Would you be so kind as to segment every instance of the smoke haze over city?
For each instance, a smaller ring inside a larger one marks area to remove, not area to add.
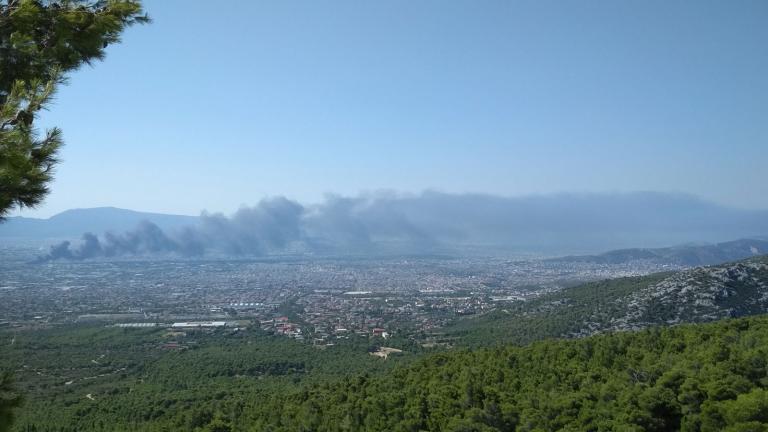
[[[134,255],[169,254],[192,257],[214,253],[235,256],[261,256],[276,253],[341,254],[421,253],[459,252],[468,247],[483,247],[511,252],[536,253],[594,252],[621,247],[658,247],[677,243],[718,241],[768,234],[767,212],[740,210],[719,206],[687,195],[644,192],[625,194],[563,194],[508,198],[490,195],[426,192],[416,195],[381,193],[355,197],[329,196],[321,204],[307,205],[282,197],[264,199],[250,207],[243,207],[231,215],[204,212],[195,222],[186,226],[165,230],[150,221],[143,221],[134,229],[124,232],[84,233],[79,242],[65,241],[54,246],[42,260],[129,256]]]

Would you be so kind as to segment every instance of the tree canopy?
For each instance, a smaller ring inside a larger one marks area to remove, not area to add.
[[[14,208],[32,207],[40,203],[48,193],[48,187],[62,142],[61,129],[53,128],[41,134],[34,127],[35,118],[49,104],[57,86],[64,82],[67,73],[82,66],[104,58],[106,47],[120,41],[120,36],[126,27],[149,20],[139,0],[106,0],[89,2],[80,0],[43,1],[39,0],[0,0],[0,220]]]
[[[4,432],[8,430],[14,418],[14,409],[21,405],[22,399],[20,394],[13,385],[11,373],[8,371],[4,371],[0,370],[0,432]]]
[[[18,386],[27,401],[17,412],[15,431],[37,432],[102,431],[318,431],[684,431],[688,432],[768,431],[768,315],[707,323],[653,328],[637,332],[622,332],[568,340],[547,339],[526,345],[416,353],[412,347],[399,356],[385,360],[367,354],[368,338],[353,338],[322,349],[255,330],[200,332],[171,337],[164,328],[134,329],[81,325],[18,332],[13,349],[0,350],[0,365],[19,371]],[[163,348],[169,341],[177,341],[183,348]]]

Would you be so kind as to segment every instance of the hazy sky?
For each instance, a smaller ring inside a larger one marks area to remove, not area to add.
[[[148,0],[145,5],[154,23],[129,29],[121,45],[109,48],[107,60],[73,74],[42,123],[63,127],[67,144],[47,204],[23,215],[45,216],[73,207],[115,206],[141,210],[195,214],[204,209],[228,212],[269,195],[283,195],[306,202],[318,201],[327,191],[348,195],[379,189],[416,192],[424,189],[515,195],[570,191],[678,190],[739,207],[768,208],[768,2],[764,1],[386,1],[233,1],[229,2]]]

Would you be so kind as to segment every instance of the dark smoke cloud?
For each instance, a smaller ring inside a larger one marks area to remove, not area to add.
[[[382,242],[397,242],[412,250],[421,251],[436,244],[435,240],[401,216],[384,211],[374,211],[370,199],[330,197],[321,205],[307,207],[283,197],[261,200],[256,206],[241,208],[231,216],[204,213],[200,216],[198,224],[167,234],[155,224],[145,221],[132,231],[120,234],[108,232],[99,237],[89,233],[84,234],[79,245],[74,246],[68,241],[52,246],[48,254],[38,259],[43,262],[60,259],[81,260],[88,258],[169,254],[184,256],[200,256],[211,253],[239,256],[256,256],[291,251],[317,254],[330,253],[370,253],[379,249]]]
[[[85,233],[79,245],[74,248],[68,240],[52,246],[48,254],[38,260],[47,261],[60,259],[79,260],[101,257],[133,256],[155,254],[175,254],[183,256],[199,256],[215,251],[230,255],[261,255],[280,250],[292,242],[302,240],[301,218],[306,209],[299,204],[284,198],[274,198],[261,201],[257,206],[250,208],[242,208],[230,217],[219,214],[204,213],[200,218],[198,225],[190,226],[168,235],[156,225],[148,221],[141,222],[134,230],[121,234],[107,232],[100,239],[91,233]]]
[[[189,256],[189,251],[184,248],[180,242],[170,238],[156,225],[145,220],[139,224],[135,230],[123,234],[105,233],[101,239],[91,233],[83,234],[80,244],[73,248],[68,240],[51,247],[49,254],[38,260],[45,261],[60,259],[80,260],[98,257],[112,257],[128,255],[136,255],[179,252]]]
[[[301,240],[302,234],[301,220],[305,210],[303,206],[295,202],[282,197],[261,200],[257,206],[250,208],[242,208],[230,217],[219,214],[202,214],[199,228],[188,230],[183,238],[191,243],[200,245],[205,249],[216,249],[228,254],[237,255],[261,255],[284,248],[292,242]]]
[[[66,241],[56,245],[40,261],[61,259],[80,260],[91,258],[159,254],[190,256],[213,254],[256,256],[277,253],[343,254],[418,253],[458,251],[469,246],[491,251],[503,250],[554,253],[595,252],[624,247],[656,247],[692,241],[721,241],[768,233],[768,212],[728,209],[687,195],[654,193],[602,194],[567,194],[510,198],[476,194],[461,195],[426,192],[418,195],[374,194],[356,197],[328,196],[321,204],[306,206],[282,197],[261,200],[256,206],[242,208],[230,216],[203,213],[195,225],[167,233],[151,222],[143,222],[134,230],[119,234],[106,233],[99,237],[87,232],[76,246]]]

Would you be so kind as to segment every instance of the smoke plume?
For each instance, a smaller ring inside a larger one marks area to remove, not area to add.
[[[202,256],[206,255],[259,256],[278,253],[349,254],[457,252],[471,247],[489,252],[502,250],[553,253],[594,252],[625,247],[656,247],[685,242],[720,241],[768,233],[768,212],[729,209],[687,195],[654,193],[598,194],[566,194],[509,198],[487,195],[426,192],[418,195],[376,194],[354,197],[329,196],[320,204],[306,206],[283,197],[265,199],[252,207],[244,207],[231,215],[203,213],[195,223],[182,229],[164,231],[152,222],[142,222],[135,229],[122,233],[107,232],[99,236],[86,232],[76,245],[66,241],[53,246],[39,261],[63,259],[82,260],[91,258],[147,255]]]

